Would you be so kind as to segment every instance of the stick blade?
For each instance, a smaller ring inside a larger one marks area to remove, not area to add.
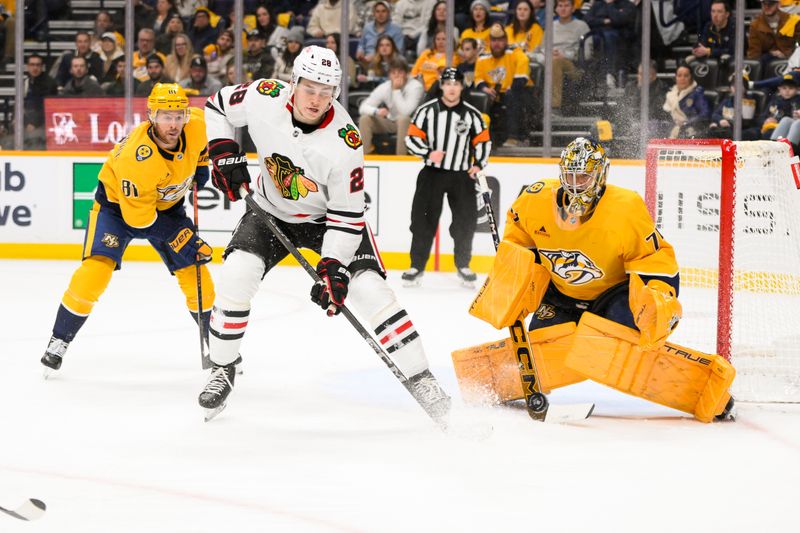
[[[593,412],[595,405],[586,403],[584,404],[555,405],[551,404],[548,408],[545,419],[545,423],[562,423],[583,420],[589,417]]]
[[[0,509],[10,515],[21,520],[28,521],[32,521],[37,520],[43,516],[46,509],[46,505],[43,501],[36,499],[27,499],[17,510],[9,510],[1,508]]]

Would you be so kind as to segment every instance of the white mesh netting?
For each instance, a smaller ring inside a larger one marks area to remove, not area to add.
[[[800,194],[792,174],[788,144],[778,142],[736,142],[733,268],[730,356],[737,371],[732,393],[739,400],[773,402],[800,402]],[[723,149],[718,146],[694,146],[687,140],[686,144],[657,148],[657,162],[648,161],[648,180],[655,179],[656,192],[655,217],[660,231],[675,248],[681,270],[681,296],[685,316],[670,341],[715,354],[718,328],[729,318],[717,314],[718,290],[720,218]]]

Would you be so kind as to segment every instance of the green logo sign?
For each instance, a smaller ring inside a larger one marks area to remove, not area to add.
[[[89,213],[93,205],[95,192],[98,184],[98,176],[99,172],[102,167],[102,163],[73,163],[73,185],[72,194],[73,216],[72,225],[73,229],[85,229],[88,223]]]

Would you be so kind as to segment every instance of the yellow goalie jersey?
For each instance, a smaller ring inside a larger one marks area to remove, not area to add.
[[[508,213],[503,239],[537,251],[542,265],[549,270],[552,283],[564,295],[581,300],[594,300],[611,287],[628,280],[628,274],[633,272],[644,275],[670,277],[677,275],[678,269],[673,247],[660,235],[641,198],[636,192],[608,184],[590,218],[571,228],[560,221],[557,199],[561,181],[551,179],[533,183],[516,200]]]
[[[134,228],[146,228],[154,222],[158,211],[163,211],[181,202],[190,188],[197,168],[208,166],[207,143],[206,131],[203,110],[190,107],[190,119],[185,126],[175,151],[169,151],[159,148],[153,139],[150,122],[140,123],[128,136],[114,147],[99,174],[99,180],[103,184],[108,201],[119,205],[125,223]]]

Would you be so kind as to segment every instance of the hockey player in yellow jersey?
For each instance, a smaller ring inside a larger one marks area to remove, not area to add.
[[[66,349],[88,317],[94,305],[107,286],[114,270],[120,269],[123,253],[133,238],[147,239],[159,254],[170,273],[174,274],[186,299],[186,303],[194,319],[198,319],[198,268],[200,273],[203,310],[199,310],[206,328],[214,299],[214,286],[205,264],[211,259],[212,250],[196,233],[195,226],[185,213],[184,198],[195,182],[202,189],[209,177],[206,132],[202,109],[190,108],[184,89],[176,84],[157,84],[147,99],[148,120],[135,127],[132,132],[112,149],[99,174],[99,181],[85,236],[82,263],[73,275],[59,307],[50,342],[41,360],[47,374],[60,368]]]
[[[469,312],[501,328],[509,325],[521,315],[533,314],[528,330],[542,392],[589,378],[634,395],[692,413],[702,421],[729,416],[734,403],[727,391],[736,372],[724,358],[665,343],[683,315],[678,299],[679,271],[674,249],[658,230],[638,193],[606,183],[609,161],[602,146],[593,139],[577,138],[561,153],[559,179],[546,179],[532,184],[516,199],[507,215],[504,233],[492,271]],[[466,381],[481,382],[481,363],[490,366],[494,390],[501,401],[523,396],[518,376],[498,381],[499,354],[489,354],[483,363],[470,359],[480,350],[461,351],[453,356],[462,387]],[[511,355],[506,361],[516,366],[517,360]]]

